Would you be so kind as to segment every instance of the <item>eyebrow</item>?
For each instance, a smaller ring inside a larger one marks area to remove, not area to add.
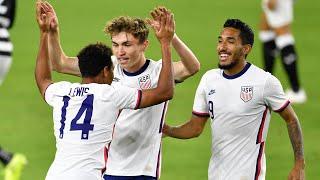
[[[133,41],[126,41],[119,43],[118,43],[114,41],[111,41],[113,42],[111,43],[118,44],[131,43]]]
[[[226,39],[231,40],[236,40],[236,38],[231,36],[232,37],[229,36],[227,37],[226,38]],[[222,36],[218,36],[218,39],[222,39]]]

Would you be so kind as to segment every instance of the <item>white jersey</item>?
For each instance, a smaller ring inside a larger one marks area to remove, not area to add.
[[[119,116],[114,129],[113,139],[109,147],[106,173],[107,175],[122,176],[138,176],[142,175],[149,176],[158,177],[161,157],[160,153],[161,146],[162,128],[167,107],[167,102],[163,103],[146,108],[135,110],[130,110],[128,109],[122,110]],[[145,89],[156,88],[162,65],[162,61],[147,60],[143,67],[135,73],[130,73],[123,70],[117,62],[113,62],[115,66],[114,73],[115,78],[122,84],[131,87],[141,89]]]
[[[105,161],[104,156],[105,146],[112,140],[112,131],[120,109],[127,108],[138,108],[141,97],[141,91],[135,89],[114,84],[112,86],[104,84],[94,84],[96,83],[86,84],[72,83],[64,81],[52,84],[48,87],[45,93],[45,99],[48,104],[53,107],[54,133],[56,140],[56,153],[55,158],[47,174],[46,180],[101,180],[102,175],[102,171],[105,167]]]
[[[273,28],[278,28],[287,25],[291,24],[291,23],[293,19],[293,0],[278,0],[276,1],[276,5],[274,10],[270,10],[267,5],[268,1],[271,1],[269,0],[262,0],[262,8],[266,15],[266,18],[269,25]]]
[[[281,85],[277,78],[261,69],[249,63],[247,63],[244,69],[239,73],[233,76],[229,76],[223,73],[223,70],[219,69],[211,70],[204,74],[196,92],[193,109],[193,114],[200,116],[211,116],[212,146],[212,155],[210,161],[208,172],[209,180],[264,180],[266,169],[265,155],[264,154],[265,144],[270,118],[271,110],[276,111],[281,111],[290,103],[286,98]]]

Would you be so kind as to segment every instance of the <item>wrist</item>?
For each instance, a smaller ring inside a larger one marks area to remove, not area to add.
[[[305,167],[305,160],[303,159],[297,159],[299,160],[295,160],[295,166],[301,167],[303,170]]]

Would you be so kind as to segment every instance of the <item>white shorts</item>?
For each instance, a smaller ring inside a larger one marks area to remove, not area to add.
[[[270,0],[262,0],[262,8],[266,15],[267,22],[269,26],[273,28],[278,28],[287,25],[291,23],[293,19],[293,0],[277,0],[276,6],[274,10],[270,10],[267,6],[267,2]]]

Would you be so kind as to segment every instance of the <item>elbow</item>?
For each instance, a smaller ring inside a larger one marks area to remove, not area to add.
[[[174,86],[171,90],[167,91],[166,92],[166,98],[165,96],[166,101],[169,100],[171,100],[173,98],[174,94]]]
[[[162,98],[161,102],[162,100],[162,102],[167,101],[172,99],[174,95],[174,86],[171,86],[173,87],[168,89],[164,91],[163,91],[160,93],[159,94]]]
[[[194,137],[195,138],[200,136],[202,133],[202,129],[198,129],[196,130],[195,130],[193,138]]]
[[[192,69],[191,71],[190,69],[190,74],[191,76],[197,73],[198,71],[199,73],[200,67],[200,62],[197,60]]]

